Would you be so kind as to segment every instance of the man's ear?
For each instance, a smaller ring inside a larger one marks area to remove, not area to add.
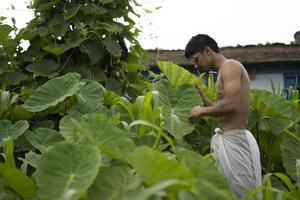
[[[205,47],[203,51],[204,52],[206,53],[204,54],[211,55],[212,53],[212,49],[210,47],[206,46]]]

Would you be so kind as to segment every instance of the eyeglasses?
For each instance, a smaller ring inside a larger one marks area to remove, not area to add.
[[[203,52],[199,51],[201,52],[198,52],[192,56],[191,60],[193,64],[196,64],[197,62],[198,56]]]

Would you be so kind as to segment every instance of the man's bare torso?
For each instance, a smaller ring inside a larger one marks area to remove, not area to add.
[[[249,108],[249,79],[247,71],[245,69],[242,64],[236,61],[232,60],[227,60],[224,62],[230,62],[235,65],[239,66],[241,68],[240,79],[241,77],[240,85],[241,83],[241,88],[239,93],[240,103],[238,106],[238,110],[232,113],[219,117],[219,127],[224,131],[235,129],[245,129],[247,121]],[[224,86],[222,78],[222,74],[224,70],[227,70],[221,67],[219,71],[217,80],[216,84],[217,90],[217,97],[218,101],[226,97],[226,94],[224,94]]]

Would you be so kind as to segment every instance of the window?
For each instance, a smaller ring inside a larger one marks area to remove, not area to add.
[[[292,89],[300,91],[300,72],[291,72],[287,73],[284,73],[284,88],[283,92],[284,92],[287,98],[287,99],[291,99],[293,94]],[[299,97],[300,99],[300,96]]]
[[[286,89],[290,87],[292,87],[294,89],[299,89],[300,87],[300,72],[294,73],[290,72],[288,73],[284,73],[284,88]]]

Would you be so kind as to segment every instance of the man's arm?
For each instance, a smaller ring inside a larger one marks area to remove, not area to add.
[[[199,86],[195,84],[195,87],[197,90],[202,99],[205,106],[213,106],[214,104],[203,92],[201,88],[197,87]]]
[[[218,101],[212,106],[206,107],[194,107],[191,111],[189,115],[190,117],[201,116],[205,115],[218,117],[239,111],[238,110],[240,102],[241,82],[241,76],[242,70],[241,66],[237,63],[233,62],[228,62],[224,64],[222,68],[221,77],[223,81],[224,89],[224,97]]]

